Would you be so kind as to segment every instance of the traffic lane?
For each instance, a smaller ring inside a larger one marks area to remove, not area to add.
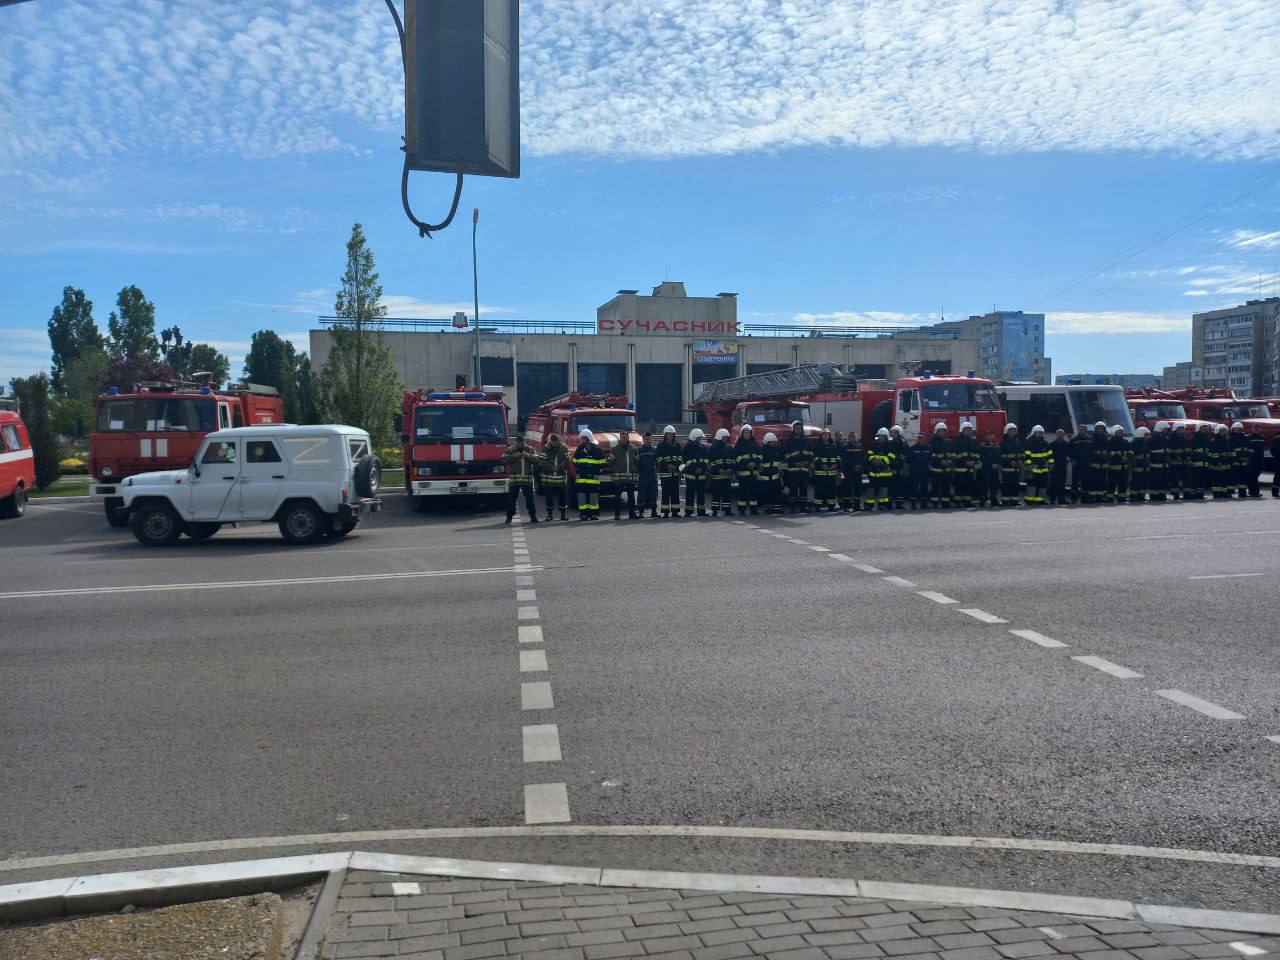
[[[537,578],[574,819],[586,822],[740,823],[927,833],[1024,836],[1267,852],[1280,848],[1273,828],[1280,811],[1262,742],[1240,739],[1229,725],[1200,723],[1200,716],[1165,709],[1165,701],[917,595],[801,547],[789,562],[741,551],[741,560],[708,567],[699,561],[653,560],[628,539],[611,543],[612,557],[625,553],[625,595],[619,595],[619,564],[600,553],[600,540],[583,546],[585,565],[566,572],[552,564]]]
[[[6,631],[0,643],[0,729],[6,730],[6,776],[0,784],[0,850],[48,853],[202,839],[430,824],[504,824],[517,822],[521,811],[520,713],[514,603],[494,603],[494,596],[511,596],[511,574],[429,581],[342,585],[306,592],[295,589],[186,594],[181,605],[161,596],[79,598],[56,609],[25,601],[6,605]]]

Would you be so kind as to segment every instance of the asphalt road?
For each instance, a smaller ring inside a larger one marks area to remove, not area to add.
[[[96,504],[32,504],[25,520],[0,523],[0,882],[68,871],[16,869],[5,860],[192,841],[422,828],[518,826],[565,809],[526,801],[526,785],[563,785],[569,821],[577,825],[701,825],[1072,841],[1280,856],[1280,739],[1280,657],[1275,628],[1280,501],[821,517],[543,524],[508,528],[492,513],[457,511],[421,517],[393,494],[388,509],[343,542],[291,549],[267,526],[220,533],[211,541],[149,551],[103,523]],[[359,847],[495,858],[865,876],[1280,911],[1279,870],[1146,857],[812,841],[774,833],[736,839],[647,836],[360,841]],[[531,553],[513,553],[513,531]]]

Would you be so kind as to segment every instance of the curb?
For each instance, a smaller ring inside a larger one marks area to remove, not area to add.
[[[327,880],[305,931],[298,958],[314,957],[347,869],[484,879],[499,879],[588,886],[732,891],[916,901],[1118,919],[1271,935],[1280,934],[1280,914],[1245,913],[1050,894],[851,879],[651,871],[465,860],[349,851],[340,853],[246,861],[110,874],[91,875],[0,886],[0,921],[28,920],[115,909],[127,904],[157,905],[252,893],[289,886],[309,878],[325,876]]]
[[[28,505],[38,505],[42,503],[49,502],[60,504],[65,503],[93,502],[102,499],[89,495],[71,495],[67,496],[55,496],[28,498]]]

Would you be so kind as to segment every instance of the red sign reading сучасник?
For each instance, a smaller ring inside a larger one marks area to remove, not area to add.
[[[705,334],[739,334],[742,332],[738,321],[688,321],[684,320],[666,321],[646,321],[626,319],[597,319],[597,332],[601,334],[662,335]]]

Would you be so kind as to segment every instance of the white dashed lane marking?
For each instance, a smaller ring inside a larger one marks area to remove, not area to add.
[[[884,576],[883,581],[907,588],[914,588],[918,585],[913,582],[898,576]]]
[[[526,785],[524,789],[525,813],[525,824],[566,823],[570,821],[567,788],[564,783]]]
[[[830,553],[828,558],[842,562],[851,563],[853,562],[852,558],[842,553]]]
[[[1068,646],[1066,644],[1046,636],[1036,631],[1027,629],[1010,629],[1010,633],[1046,648],[1060,648]]]
[[[960,602],[944,594],[933,591],[922,590],[917,591],[918,595],[937,603],[946,605],[959,603]]]
[[[539,644],[543,643],[543,634],[541,625],[520,625],[518,628],[518,643],[529,643]]]
[[[522,728],[523,755],[525,763],[540,762],[559,762],[562,758],[557,725],[551,724],[527,725]]]
[[[1086,655],[1088,656],[1073,656],[1072,659],[1082,664],[1089,666],[1120,679],[1127,679],[1142,678],[1142,674],[1096,656]]]
[[[830,549],[822,546],[810,545],[808,548],[816,552],[825,553],[831,553]]]
[[[549,668],[545,651],[541,650],[528,650],[519,652],[520,672],[546,672]]]
[[[794,538],[790,538],[790,542],[797,545],[808,546],[811,544],[809,542]]]
[[[1215,719],[1226,720],[1236,720],[1245,719],[1244,715],[1235,712],[1177,689],[1155,690],[1157,695]]]
[[[882,574],[885,572],[881,569],[867,564],[855,563],[854,566],[861,571],[868,574]]]
[[[550,682],[545,681],[521,682],[521,710],[528,710],[551,709],[554,705]]]
[[[394,896],[404,896],[419,895],[421,892],[421,887],[419,883],[413,882],[392,882],[392,892]]]
[[[978,608],[959,608],[960,612],[984,623],[991,624],[1003,624],[1008,622],[1008,621]]]
[[[534,620],[539,619],[539,611],[537,605],[533,606],[522,606],[518,608],[517,614],[518,620]]]
[[[536,591],[533,589],[518,589],[516,592],[516,598],[517,602],[529,602],[536,601]]]

